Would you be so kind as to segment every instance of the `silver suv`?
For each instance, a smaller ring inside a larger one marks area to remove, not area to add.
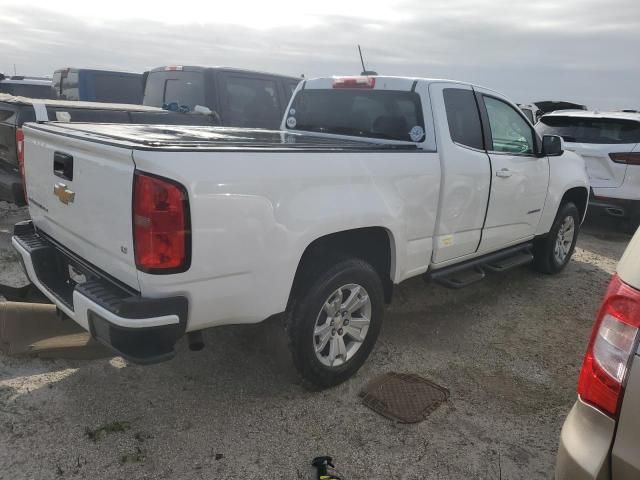
[[[578,398],[563,425],[556,467],[556,480],[573,480],[594,479],[627,480],[640,478],[640,353],[638,349],[640,322],[640,230],[638,230],[626,250],[610,283],[593,328],[578,383]]]

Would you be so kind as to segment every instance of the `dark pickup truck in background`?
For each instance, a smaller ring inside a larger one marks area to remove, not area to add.
[[[221,126],[278,129],[286,107],[292,94],[302,78],[231,68],[191,66],[166,66],[153,69],[144,74],[144,105],[184,112],[191,112],[199,106],[210,110]]]
[[[21,173],[23,169],[23,140],[22,125],[26,122],[33,122],[37,120],[33,102],[39,103],[46,112],[49,121],[107,123],[156,124],[167,125],[195,125],[214,126],[214,121],[210,115],[176,113],[140,105],[110,104],[43,99],[32,99],[4,94],[0,94],[0,200],[11,202],[21,206],[26,204],[25,200]]]

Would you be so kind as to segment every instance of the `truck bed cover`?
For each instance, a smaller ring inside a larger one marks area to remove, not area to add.
[[[323,151],[346,150],[362,151],[373,150],[417,150],[416,144],[398,142],[388,143],[380,143],[364,140],[352,140],[337,138],[332,138],[273,130],[221,127],[170,125],[108,124],[86,123],[67,123],[50,122],[42,124],[30,123],[24,125],[33,129],[93,142],[138,150],[206,151],[211,150],[275,150],[280,151],[303,150]]]

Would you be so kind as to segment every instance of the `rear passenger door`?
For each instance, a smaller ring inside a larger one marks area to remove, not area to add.
[[[537,136],[533,128],[519,109],[510,103],[490,92],[481,92],[477,94],[483,121],[486,145],[491,161],[491,193],[479,252],[490,252],[532,238],[539,221],[547,194],[549,174],[548,158],[536,155],[539,149]]]
[[[472,86],[460,84],[432,83],[429,88],[432,101],[443,178],[442,182],[438,215],[432,260],[434,264],[440,264],[474,254],[479,248],[489,195],[491,172],[489,158],[485,150],[481,120]]]
[[[283,102],[280,96],[277,81],[273,78],[265,76],[253,75],[231,72],[221,72],[218,76],[218,96],[220,103],[220,114],[224,126],[274,129],[279,129],[282,115]]]

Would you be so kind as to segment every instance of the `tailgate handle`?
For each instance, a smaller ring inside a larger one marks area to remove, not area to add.
[[[54,152],[54,156],[53,169],[54,175],[64,179],[72,181],[73,179],[73,156],[60,152]]]

